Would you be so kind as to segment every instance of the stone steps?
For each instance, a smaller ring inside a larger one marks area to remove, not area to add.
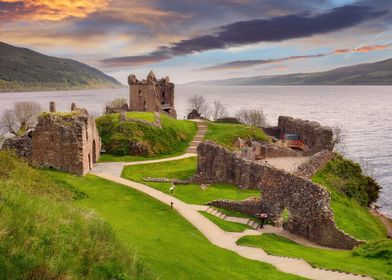
[[[204,137],[204,136],[207,132],[208,128],[204,121],[202,122],[197,122],[198,131],[194,137],[188,148],[186,152],[188,153],[192,153],[197,154],[197,146],[203,141]]]

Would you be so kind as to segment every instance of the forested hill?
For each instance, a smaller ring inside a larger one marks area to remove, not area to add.
[[[0,92],[15,91],[61,90],[95,89],[110,88],[117,88],[122,86],[120,82],[97,69],[74,60],[47,56],[29,49],[16,47],[5,43],[0,42]]]
[[[333,70],[322,72],[290,74],[286,75],[264,76],[259,76],[244,78],[235,78],[222,80],[200,81],[192,83],[192,85],[225,86],[246,86],[269,85],[392,85],[392,59],[387,60],[371,63],[360,64],[351,66],[338,68]]]

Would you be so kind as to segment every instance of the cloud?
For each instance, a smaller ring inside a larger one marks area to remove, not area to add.
[[[364,53],[373,51],[377,51],[384,50],[391,47],[391,44],[385,44],[387,45],[382,45],[364,46],[358,47],[354,49],[353,48],[353,52],[360,52]]]
[[[0,9],[1,7],[0,18],[1,21],[17,20],[50,21],[58,21],[70,17],[83,18],[90,14],[105,8],[109,4],[109,0],[0,0]]]
[[[352,49],[345,48],[343,49],[336,49],[331,52],[315,54],[308,55],[292,56],[274,59],[254,60],[239,60],[211,66],[200,69],[204,71],[219,70],[229,70],[246,68],[251,67],[258,65],[279,63],[294,60],[305,59],[318,58],[327,56],[332,55],[340,55],[350,53],[362,53],[374,51],[379,51],[387,49],[392,47],[392,44],[384,44],[382,45],[366,45]]]
[[[182,40],[178,42],[168,45],[159,47],[154,51],[145,55],[135,56],[115,57],[101,60],[103,66],[113,67],[114,66],[132,66],[159,62],[174,57],[216,49],[223,49],[234,46],[238,46],[262,42],[277,42],[291,39],[307,37],[318,34],[322,34],[339,30],[357,25],[365,21],[385,15],[388,12],[376,10],[363,6],[347,5],[329,10],[328,12],[314,15],[290,15],[266,19],[260,19],[245,21],[240,21],[220,27],[217,32],[189,39]]]
[[[313,58],[323,57],[329,54],[316,54],[312,55],[292,56],[274,59],[258,60],[244,60],[234,61],[222,64],[220,64],[200,69],[203,70],[224,70],[246,68],[258,65],[267,64],[279,63],[287,61],[294,60]]]

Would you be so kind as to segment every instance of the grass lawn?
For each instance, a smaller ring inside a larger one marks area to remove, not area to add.
[[[150,122],[154,122],[155,120],[155,118],[154,113],[150,112],[127,112],[126,115],[129,118],[140,119],[145,120]]]
[[[129,248],[135,249],[152,273],[161,279],[242,279],[301,279],[297,277],[279,272],[271,265],[243,258],[232,252],[217,247],[209,243],[207,239],[173,209],[144,194],[121,185],[90,175],[79,177],[63,173],[55,172],[57,176],[77,189],[86,193],[88,197],[74,203],[80,206],[94,210],[113,227],[117,237]]]
[[[327,250],[308,247],[301,245],[282,237],[272,234],[264,234],[260,236],[247,236],[242,238],[237,242],[239,245],[243,245],[261,248],[270,254],[274,255],[296,257],[302,258],[314,266],[319,268],[323,268],[372,276],[376,279],[392,279],[392,260],[360,257],[358,256],[353,256],[352,251],[347,251]]]
[[[131,162],[149,160],[160,159],[172,157],[181,155],[184,152],[177,152],[179,153],[175,153],[167,155],[149,156],[135,156],[125,155],[121,156],[109,154],[101,154],[99,160],[99,162]]]
[[[247,229],[253,229],[249,226],[244,224],[227,221],[221,219],[211,214],[204,211],[199,211],[203,216],[207,217],[207,218],[218,226],[225,231],[230,232],[242,232]]]
[[[233,149],[235,145],[235,141],[239,138],[246,139],[253,139],[267,142],[268,138],[264,132],[260,128],[238,124],[221,123],[217,123],[209,122],[208,125],[208,130],[204,138],[206,140],[211,140],[219,144],[224,146],[229,149]]]
[[[125,178],[133,181],[140,182],[168,194],[170,193],[169,188],[171,187],[171,183],[165,183],[147,182],[143,181],[143,178],[150,177],[160,177],[185,179],[195,174],[197,161],[197,157],[180,160],[153,164],[129,166],[124,168],[122,175]],[[225,199],[242,200],[252,196],[259,196],[261,192],[254,190],[242,190],[235,186],[230,184],[218,184],[210,185],[206,190],[202,190],[198,184],[190,184],[188,185],[176,185],[174,196],[187,203],[194,204],[204,204],[210,201],[220,199]]]

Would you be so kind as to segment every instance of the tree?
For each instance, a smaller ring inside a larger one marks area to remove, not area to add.
[[[189,111],[196,110],[199,114],[205,116],[203,117],[208,118],[210,114],[210,109],[206,101],[203,96],[197,95],[193,95],[192,97],[188,98]]]
[[[32,102],[25,101],[21,102],[15,102],[13,109],[8,109],[4,111],[1,115],[0,120],[0,130],[3,134],[5,133],[9,133],[15,136],[18,136],[33,128],[36,124],[37,118],[39,114],[43,111],[41,106],[36,102]]]
[[[236,117],[241,123],[254,126],[261,127],[266,126],[266,118],[261,107],[258,109],[241,109],[241,110],[237,112]]]
[[[334,150],[342,154],[344,154],[345,149],[344,145],[344,141],[345,135],[342,126],[336,126],[332,127],[332,129],[333,134],[332,145],[333,150]]]
[[[104,114],[108,114],[113,113],[120,112],[125,110],[126,112],[128,109],[128,102],[127,98],[116,98],[106,104],[104,111]]]
[[[227,112],[225,107],[221,102],[216,100],[215,102],[214,100],[214,107],[212,109],[212,117],[213,121],[215,121],[220,118],[226,117],[227,116]]]

